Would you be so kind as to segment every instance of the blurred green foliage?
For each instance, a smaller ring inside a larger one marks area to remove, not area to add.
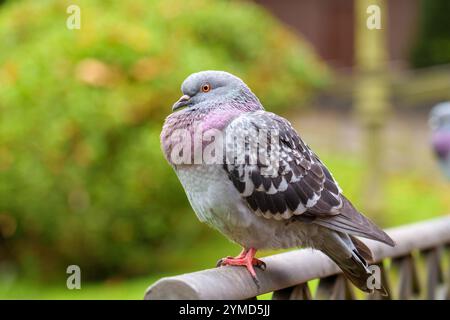
[[[431,1],[427,0],[422,0],[419,10],[419,28],[415,46],[412,51],[412,63],[414,67],[425,67],[442,64],[450,64],[450,16],[450,1],[446,0],[435,0]]]
[[[243,77],[271,110],[292,106],[326,83],[328,73],[306,44],[302,44],[267,13],[254,3],[193,0],[146,1],[47,1],[22,0],[4,2],[0,11],[0,255],[2,270],[18,270],[24,277],[49,279],[65,277],[65,268],[70,264],[81,265],[84,279],[99,279],[117,275],[125,276],[157,272],[170,263],[168,251],[186,247],[205,238],[205,228],[196,221],[175,176],[163,158],[159,146],[159,134],[164,117],[171,111],[170,107],[179,95],[181,82],[190,73],[206,69],[223,69]],[[81,7],[81,30],[66,29],[67,6],[75,3]]]

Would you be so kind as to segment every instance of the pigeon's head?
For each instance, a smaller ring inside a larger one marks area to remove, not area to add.
[[[450,131],[450,102],[443,102],[438,104],[434,107],[433,108],[430,113],[429,120],[430,126],[433,131]]]
[[[192,74],[185,79],[181,87],[182,96],[173,106],[172,110],[174,111],[183,107],[194,108],[214,105],[223,102],[239,100],[243,102],[256,102],[259,106],[259,101],[243,81],[239,78],[227,72],[221,71],[204,71]]]
[[[433,149],[436,155],[441,161],[445,161],[446,165],[447,171],[449,170],[450,160],[450,102],[443,102],[438,104],[431,110],[429,120],[432,131],[431,141]]]

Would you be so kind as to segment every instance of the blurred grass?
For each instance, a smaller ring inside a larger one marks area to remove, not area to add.
[[[77,299],[89,300],[94,299],[106,300],[113,299],[129,300],[130,299],[142,299],[144,295],[146,287],[158,279],[155,277],[144,277],[126,281],[113,283],[104,282],[100,283],[90,283],[82,286],[80,290],[68,290],[63,282],[59,284],[45,285],[37,283],[27,282],[17,282],[12,285],[10,284],[0,283],[0,299]]]

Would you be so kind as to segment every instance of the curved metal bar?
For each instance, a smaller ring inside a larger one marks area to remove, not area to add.
[[[324,278],[339,273],[340,269],[326,256],[321,252],[310,249],[301,249],[266,257],[261,259],[268,265],[265,271],[257,270],[257,274],[260,284],[258,288],[244,268],[234,267],[223,267],[163,278],[149,287],[145,295],[144,299],[248,299],[264,293],[275,291],[295,286],[316,278]],[[386,231],[394,240],[397,244],[393,248],[379,242],[368,240],[363,240],[372,251],[376,262],[380,262],[385,258],[392,258],[404,256],[415,250],[423,251],[445,245],[450,243],[450,215],[435,219],[391,229]]]

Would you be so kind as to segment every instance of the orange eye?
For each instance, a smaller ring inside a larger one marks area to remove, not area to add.
[[[203,84],[201,87],[201,91],[207,93],[205,92],[209,92],[211,90],[211,86],[210,85],[206,83],[207,84]]]

